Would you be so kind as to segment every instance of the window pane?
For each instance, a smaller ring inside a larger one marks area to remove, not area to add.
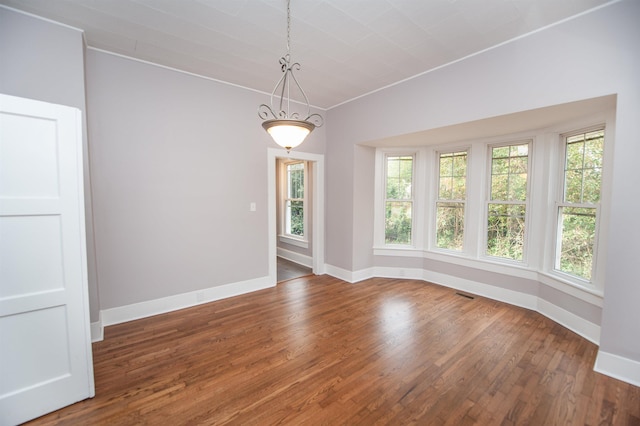
[[[287,165],[288,185],[288,198],[300,199],[304,198],[304,163],[296,163]]]
[[[508,188],[507,199],[509,200],[526,201],[527,185],[527,173],[522,174],[514,174],[509,176],[509,183]]]
[[[565,201],[571,203],[580,203],[582,198],[582,170],[567,170],[565,173]]]
[[[443,199],[452,199],[453,185],[453,177],[441,177],[440,182],[438,198]]]
[[[590,280],[591,276],[595,238],[596,226],[596,212],[595,208],[583,208],[561,207],[559,213],[561,240],[559,263],[556,267],[562,271],[570,274]]]
[[[523,144],[519,145],[514,145],[510,146],[510,155],[511,157],[522,156],[528,156],[528,144]]]
[[[464,214],[466,194],[467,151],[440,153],[439,163],[440,167],[439,176],[439,192],[436,204],[436,247],[459,251],[463,250],[464,228]],[[443,202],[443,200],[450,200],[458,202]]]
[[[466,176],[457,176],[453,178],[453,185],[452,190],[451,199],[458,200],[465,200],[466,184]]]
[[[584,153],[584,168],[601,168],[602,164],[604,144],[604,132],[600,131],[601,132],[595,132],[587,135],[587,141],[585,142]]]
[[[525,212],[525,205],[494,204],[490,203],[488,213],[488,223],[487,254],[491,256],[501,257],[516,260],[523,260],[524,238]]]
[[[515,158],[511,158],[509,161],[509,174],[527,174],[527,168],[528,164],[527,163],[528,157],[519,157]]]
[[[502,147],[498,147],[492,148],[491,175],[491,200],[512,201],[526,201],[527,195],[528,155],[528,144],[521,144]]]
[[[303,201],[294,201],[288,200],[286,203],[286,219],[285,223],[286,227],[286,233],[292,235],[300,236],[304,236],[304,214]]]
[[[498,175],[492,175],[491,196],[491,200],[508,200],[508,175],[504,174]]]
[[[412,214],[412,202],[401,202],[393,201],[386,203],[385,226],[385,243],[390,244],[411,244]]]
[[[439,202],[437,205],[437,227],[436,231],[437,235],[437,247],[460,251],[463,249],[464,227],[464,203],[446,203]]]
[[[447,155],[442,155],[440,159],[439,172],[440,170],[440,176],[452,176],[453,174],[453,159],[451,155],[445,154]]]
[[[496,147],[498,148],[493,148],[492,157],[495,158],[505,158],[509,156],[509,147]]]
[[[580,142],[571,142],[567,144],[567,148],[566,169],[571,170],[581,169],[583,166],[583,158],[584,160],[583,152],[584,144],[582,141],[582,137],[580,137]]]
[[[453,158],[453,176],[457,176],[459,177],[466,176],[467,162],[467,152],[461,153],[455,153],[455,156]]]
[[[567,138],[566,148],[564,201],[568,203],[588,203],[595,204],[600,201],[601,179],[601,171],[603,158],[604,140],[604,130],[597,131],[578,135]]]
[[[582,201],[585,203],[597,204],[600,200],[601,169],[584,169],[583,193],[583,197]]]
[[[509,170],[509,162],[508,158],[497,158],[492,161],[492,174],[495,175],[507,174]]]
[[[413,157],[409,156],[403,157],[387,157],[387,166],[386,199],[407,200],[412,198],[412,183]]]
[[[438,198],[442,200],[464,200],[466,195],[466,181],[467,151],[457,152],[440,154],[439,165],[439,189]]]
[[[287,196],[285,202],[285,234],[303,237],[304,235],[304,170],[305,166],[304,162],[286,164],[287,176]]]

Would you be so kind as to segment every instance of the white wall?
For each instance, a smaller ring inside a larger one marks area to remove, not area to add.
[[[371,219],[362,217],[373,204],[372,186],[353,174],[356,169],[371,176],[373,164],[370,153],[357,146],[364,142],[554,105],[612,94],[618,94],[613,180],[604,305],[603,309],[528,279],[504,280],[497,274],[484,274],[428,260],[421,267],[426,271],[438,271],[461,278],[472,273],[478,279],[508,289],[514,281],[522,292],[539,298],[590,322],[601,325],[601,350],[640,363],[640,311],[636,308],[640,295],[640,282],[635,265],[640,257],[640,229],[634,221],[640,208],[640,199],[637,187],[637,160],[640,156],[640,145],[637,141],[637,121],[640,116],[640,25],[640,2],[627,0],[612,4],[564,23],[546,29],[332,109],[328,112],[327,165],[331,172],[327,180],[327,263],[347,271],[384,268],[408,261],[361,254],[371,252]]]
[[[265,95],[207,79],[90,49],[87,53],[87,87],[92,168],[94,183],[95,224],[101,309],[109,309],[268,276],[267,181],[267,148],[276,146],[261,126],[256,107],[268,99]],[[322,153],[324,149],[324,133],[322,128],[314,132],[304,144],[305,151]],[[253,201],[258,210],[252,213],[249,208]]]
[[[74,107],[81,110],[85,121],[85,94],[83,34],[80,30],[61,25],[0,6],[0,93]],[[99,312],[99,301],[96,274],[96,265],[93,236],[91,185],[86,128],[83,124],[85,209],[87,244],[87,255],[91,320],[96,322]]]

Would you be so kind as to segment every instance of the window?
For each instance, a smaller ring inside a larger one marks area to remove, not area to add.
[[[387,271],[392,275],[397,265],[389,259],[399,257],[415,259],[403,265],[421,265],[431,268],[430,262],[440,262],[533,280],[588,300],[603,290],[607,247],[607,227],[601,226],[610,220],[610,173],[607,161],[615,141],[604,138],[605,131],[614,134],[613,111],[603,111],[601,115],[559,124],[570,132],[560,132],[557,127],[529,130],[513,134],[455,141],[444,141],[437,146],[434,139],[424,140],[424,146],[375,147],[373,234],[373,255],[394,266]],[[370,195],[357,193],[353,211],[357,218],[368,213]],[[364,182],[357,181],[358,188],[366,188]],[[361,159],[370,159],[368,149]],[[602,120],[596,124],[588,121]],[[420,274],[412,270],[408,274]]]
[[[385,244],[389,244],[408,245],[412,244],[412,235],[413,187],[413,170],[414,156],[393,156],[389,155],[385,157],[385,195],[384,199],[385,207]]]
[[[439,167],[438,190],[436,205],[436,247],[441,248],[460,251],[463,249],[466,190],[467,158],[467,151],[444,153],[439,155]]]
[[[556,242],[556,252],[555,269],[591,281],[593,265],[597,224],[597,217],[601,192],[602,170],[604,146],[604,130],[600,129],[595,131],[587,132],[566,137],[565,142],[563,193],[562,199],[558,204],[558,236]]]
[[[488,204],[487,239],[486,251],[487,255],[519,261],[524,260],[525,234],[525,223],[527,192],[529,148],[529,142],[511,145],[491,148],[491,166],[490,195]]]
[[[301,238],[305,236],[305,211],[304,204],[305,164],[304,162],[286,163],[286,196],[284,200],[284,222],[285,234]]]

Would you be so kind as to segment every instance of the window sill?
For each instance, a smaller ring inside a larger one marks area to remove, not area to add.
[[[281,235],[280,234],[279,239],[280,242],[295,246],[306,249],[308,248],[308,241],[303,239],[296,238],[289,236],[285,235]]]

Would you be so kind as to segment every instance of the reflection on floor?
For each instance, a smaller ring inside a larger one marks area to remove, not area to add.
[[[312,274],[312,269],[293,262],[277,256],[277,282],[284,281]]]

